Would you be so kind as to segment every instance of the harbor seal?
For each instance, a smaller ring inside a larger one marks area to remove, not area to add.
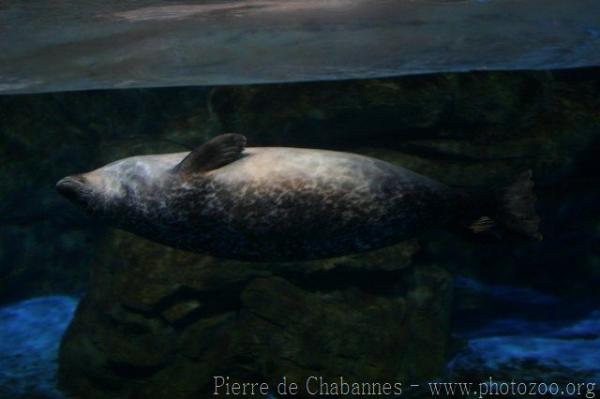
[[[305,260],[337,256],[381,248],[415,236],[432,227],[466,218],[473,209],[476,198],[409,170],[377,159],[350,153],[311,149],[275,147],[246,148],[245,136],[231,133],[218,136],[189,153],[136,156],[114,162],[91,172],[63,178],[57,184],[58,191],[93,216],[109,224],[172,247],[225,258],[255,261],[278,261]],[[539,237],[537,230],[539,219],[535,213],[530,173],[525,173],[503,192],[499,214],[511,229],[532,237]],[[485,231],[495,224],[494,217],[482,215],[469,225],[474,232]]]

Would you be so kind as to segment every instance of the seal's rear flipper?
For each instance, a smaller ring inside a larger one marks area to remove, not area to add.
[[[174,172],[184,174],[201,173],[216,169],[235,161],[240,158],[246,144],[246,139],[243,135],[232,133],[228,133],[215,137],[209,141],[190,152],[173,170]]]
[[[526,236],[533,239],[540,240],[543,238],[539,231],[540,218],[537,214],[535,207],[536,198],[533,190],[534,184],[532,178],[532,171],[530,170],[522,173],[509,185],[502,190],[499,195],[499,209],[498,220],[506,229]]]

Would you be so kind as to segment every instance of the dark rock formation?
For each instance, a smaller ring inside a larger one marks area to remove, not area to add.
[[[133,397],[154,398],[207,398],[214,388],[213,376],[229,376],[235,381],[268,382],[273,389],[283,376],[301,386],[311,375],[333,380],[341,375],[350,381],[417,381],[440,372],[446,359],[451,282],[448,273],[436,267],[416,268],[408,265],[415,244],[403,244],[362,257],[356,256],[318,262],[263,265],[222,261],[165,248],[124,233],[117,233],[104,250],[112,253],[116,261],[94,266],[90,291],[83,300],[62,344],[60,377],[62,388],[78,397],[93,398]],[[377,257],[382,268],[369,261]]]

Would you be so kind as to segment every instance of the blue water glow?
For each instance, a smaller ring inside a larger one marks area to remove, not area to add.
[[[535,375],[537,369],[546,369],[563,374],[566,379],[576,374],[600,381],[600,310],[590,307],[584,313],[582,305],[574,306],[568,302],[525,288],[487,285],[467,278],[462,277],[457,279],[457,289],[468,291],[493,299],[494,307],[503,302],[515,308],[516,317],[500,318],[492,311],[482,311],[478,313],[480,323],[458,332],[459,337],[466,340],[465,349],[455,356],[448,365],[450,372],[481,371],[492,373],[506,372],[510,375],[516,368],[523,367],[531,369]],[[562,316],[569,314],[569,309],[575,318],[566,318]],[[540,320],[539,313],[549,316]],[[489,315],[486,320],[482,315]]]
[[[49,296],[36,298],[16,303],[0,308],[0,397],[5,398],[30,397],[49,398],[53,399],[62,397],[55,387],[56,379],[58,349],[63,335],[72,318],[79,299],[63,296]]]

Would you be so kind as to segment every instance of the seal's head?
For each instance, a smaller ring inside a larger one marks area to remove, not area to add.
[[[237,134],[225,134],[216,137],[191,152],[136,156],[119,160],[90,172],[66,177],[60,180],[56,186],[58,192],[93,216],[108,224],[143,235],[155,237],[158,231],[166,230],[165,226],[169,220],[179,220],[183,219],[182,213],[194,212],[199,209],[205,194],[205,185],[209,180],[206,176],[208,172],[228,164],[240,158],[245,145],[245,137]],[[181,205],[189,203],[189,207]]]
[[[157,207],[164,207],[165,203],[171,196],[171,192],[185,181],[193,180],[197,183],[204,173],[232,162],[240,158],[246,142],[245,136],[230,133],[218,136],[189,153],[178,153],[138,156],[122,159],[90,172],[66,177],[60,180],[56,186],[58,192],[80,207],[97,217],[105,219],[117,219],[121,221],[137,216],[147,219],[148,215],[155,213]]]
[[[165,162],[157,156],[138,156],[120,160],[90,172],[66,177],[60,180],[56,185],[57,191],[76,205],[96,217],[103,219],[112,219],[118,215],[121,219],[123,215],[131,216],[138,210],[148,207],[148,201],[161,191],[155,189],[164,179],[165,172],[173,166],[173,162]]]

